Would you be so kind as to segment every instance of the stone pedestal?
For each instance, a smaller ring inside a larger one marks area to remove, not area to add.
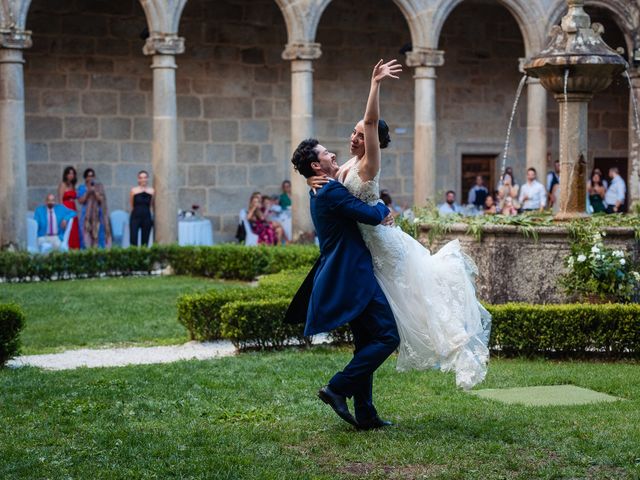
[[[536,169],[539,179],[544,179],[550,166],[546,165],[547,151],[547,92],[541,84],[539,80],[534,78],[529,78],[527,89],[527,130],[526,153],[527,167],[532,167]]]
[[[554,95],[560,106],[559,120],[560,124],[559,136],[560,142],[560,210],[556,216],[557,220],[566,220],[586,216],[586,194],[588,147],[588,102],[592,99],[592,94],[576,93],[568,93],[566,97],[562,94]]]
[[[177,113],[175,72],[176,68],[175,55],[184,52],[183,39],[173,36],[155,36],[148,39],[144,49],[144,54],[153,55],[151,67],[153,71],[153,146],[152,153],[153,183],[155,191],[154,206],[154,239],[157,244],[169,244],[177,242],[177,220],[178,170]]]
[[[22,49],[31,47],[30,32],[0,31],[0,249],[11,248],[25,248],[27,233],[26,222],[27,200],[27,184],[25,142],[25,123],[23,57]]]
[[[629,210],[640,201],[640,132],[637,132],[637,128],[633,103],[635,97],[636,104],[640,107],[640,72],[636,70],[630,73],[631,85],[629,108],[629,142],[628,165],[628,198]]]
[[[314,137],[313,92],[313,60],[321,56],[320,44],[312,43],[306,44],[288,44],[282,55],[283,59],[291,61],[291,153],[303,139]],[[290,166],[292,189],[292,233],[294,241],[298,241],[301,237],[314,231],[309,208],[309,188],[304,177],[294,170],[292,165]]]
[[[429,201],[436,201],[436,172],[437,158],[436,115],[436,67],[444,65],[444,52],[430,49],[417,49],[407,53],[407,65],[415,68],[415,83],[414,144],[414,206],[424,206]]]

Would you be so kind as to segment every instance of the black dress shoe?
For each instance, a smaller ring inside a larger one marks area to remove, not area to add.
[[[363,421],[358,421],[358,429],[363,430],[368,430],[392,426],[393,424],[392,422],[383,420],[377,416],[369,420]]]
[[[358,424],[348,408],[345,397],[334,392],[327,386],[324,386],[318,392],[318,396],[323,402],[331,407],[340,418],[352,425],[358,428]]]

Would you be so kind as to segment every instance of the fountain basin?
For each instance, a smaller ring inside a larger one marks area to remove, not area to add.
[[[417,239],[434,253],[451,240],[458,239],[463,249],[478,265],[479,273],[477,280],[478,297],[481,301],[493,304],[501,304],[511,302],[523,302],[536,304],[557,303],[566,303],[573,300],[566,295],[558,283],[559,278],[565,271],[564,260],[571,252],[570,248],[571,238],[567,226],[562,224],[548,226],[534,227],[538,239],[525,237],[518,227],[510,225],[488,225],[483,227],[481,240],[467,233],[468,225],[460,223],[452,225],[449,232],[430,241],[429,234],[431,227],[427,224],[420,225]],[[605,244],[610,247],[618,248],[628,252],[634,260],[640,258],[640,244],[636,241],[633,227],[610,227],[604,229],[606,236]]]

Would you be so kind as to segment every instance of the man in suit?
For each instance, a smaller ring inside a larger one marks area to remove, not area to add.
[[[310,206],[312,219],[319,241],[321,253],[313,279],[313,284],[306,313],[305,335],[311,335],[332,330],[349,323],[353,333],[355,346],[353,358],[343,370],[335,374],[327,386],[320,389],[318,396],[344,420],[360,429],[369,429],[391,425],[379,417],[372,401],[373,373],[399,345],[399,336],[391,309],[374,276],[371,255],[361,236],[357,222],[373,225],[394,223],[389,209],[381,203],[374,206],[370,206],[351,195],[341,183],[332,179],[338,171],[335,154],[331,153],[314,139],[302,141],[292,156],[292,162],[298,172],[306,177],[326,175],[331,181],[315,193],[310,192]],[[349,411],[346,398],[354,398],[355,418]]]
[[[60,204],[56,204],[54,194],[47,194],[45,205],[38,206],[34,212],[34,218],[38,225],[37,239],[39,248],[46,243],[50,244],[54,250],[58,250],[61,246],[67,224],[72,218],[76,216],[75,212]]]

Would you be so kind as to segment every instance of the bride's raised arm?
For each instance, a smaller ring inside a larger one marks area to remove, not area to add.
[[[371,81],[371,85],[364,118],[365,155],[361,162],[359,169],[360,178],[364,181],[368,181],[373,179],[377,174],[380,169],[381,161],[380,145],[378,135],[378,122],[380,118],[379,98],[380,86],[381,82],[386,78],[391,78],[398,79],[398,75],[402,70],[402,66],[395,59],[385,63],[381,60],[377,63],[373,70]]]

